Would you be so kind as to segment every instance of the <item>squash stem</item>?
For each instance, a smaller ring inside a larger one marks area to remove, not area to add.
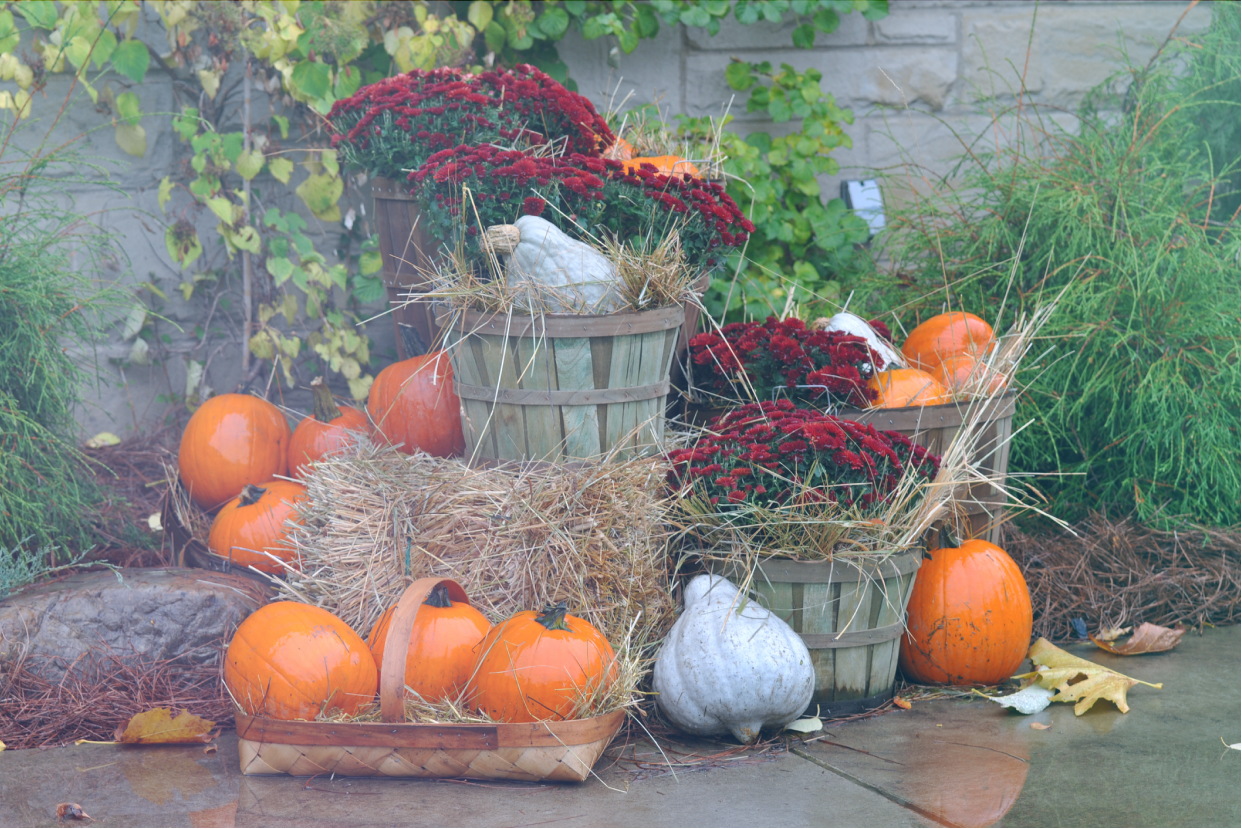
[[[243,507],[247,507],[252,505],[259,501],[266,492],[266,489],[252,484],[247,484],[243,489],[239,499],[239,506]]]
[[[566,631],[571,630],[565,622],[564,617],[567,612],[567,604],[563,600],[553,605],[545,605],[541,614],[536,617],[537,622],[549,630],[561,630]]]
[[[343,415],[336,405],[330,389],[321,377],[316,377],[311,384],[311,388],[314,394],[314,408],[313,413],[316,420],[325,423],[330,423]]]
[[[438,584],[433,589],[427,599],[424,600],[423,604],[429,606],[439,608],[448,608],[452,606],[452,601],[444,584]]]

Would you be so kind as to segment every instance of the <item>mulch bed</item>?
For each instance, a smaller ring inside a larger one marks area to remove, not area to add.
[[[1005,528],[1004,548],[1021,567],[1031,592],[1034,614],[1034,634],[1055,641],[1079,640],[1071,620],[1081,618],[1091,633],[1099,629],[1135,625],[1144,622],[1170,627],[1178,623],[1202,629],[1204,625],[1238,624],[1241,620],[1240,583],[1242,536],[1238,529],[1202,528],[1165,532],[1138,524],[1130,519],[1114,520],[1098,513],[1073,527],[1077,534],[1027,534],[1011,525]]]

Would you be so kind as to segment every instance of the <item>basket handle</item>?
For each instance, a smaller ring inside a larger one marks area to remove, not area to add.
[[[408,586],[396,605],[389,627],[383,655],[383,664],[379,685],[382,720],[387,723],[402,723],[405,718],[404,696],[406,663],[413,627],[420,608],[436,586],[444,584],[451,600],[469,603],[467,595],[461,585],[452,579],[431,577],[419,579]]]

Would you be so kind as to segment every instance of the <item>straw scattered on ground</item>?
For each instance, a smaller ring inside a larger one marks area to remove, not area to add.
[[[175,659],[155,660],[135,651],[118,652],[101,644],[71,664],[56,659],[65,676],[60,681],[47,678],[41,660],[26,655],[0,663],[0,735],[9,750],[62,745],[80,739],[111,741],[116,728],[138,713],[160,706],[177,712],[183,708],[227,728],[233,725],[233,708],[220,679],[220,658],[212,664],[189,664]],[[223,654],[224,642],[215,647]]]
[[[1005,527],[1004,547],[1021,567],[1031,592],[1034,612],[1034,634],[1055,641],[1078,640],[1072,625],[1073,618],[1081,618],[1092,633],[1101,628],[1130,626],[1145,622],[1170,627],[1177,623],[1200,628],[1205,625],[1235,624],[1242,620],[1240,573],[1242,569],[1242,533],[1237,529],[1204,528],[1165,532],[1144,526],[1131,519],[1113,520],[1097,513],[1072,528],[1077,534],[1050,532],[1030,536],[1012,525]]]

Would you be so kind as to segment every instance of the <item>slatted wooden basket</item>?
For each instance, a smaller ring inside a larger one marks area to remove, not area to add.
[[[406,722],[404,701],[405,667],[408,645],[417,613],[436,585],[444,584],[453,601],[468,602],[464,589],[452,579],[426,578],[413,582],[399,600],[386,642],[380,682],[381,722],[333,723],[276,720],[237,712],[236,720],[242,773],[248,775],[283,774],[441,778],[456,777],[534,781],[583,782],[625,720],[624,709],[586,719],[555,722],[479,724],[426,724]]]
[[[444,328],[454,374],[455,393],[460,397],[467,456],[484,463],[515,461],[569,462],[597,460],[615,450],[620,460],[657,451],[663,440],[665,403],[670,387],[670,367],[685,318],[683,307],[673,306],[656,310],[599,315],[545,315],[537,317],[469,311],[441,311],[436,322]]]

